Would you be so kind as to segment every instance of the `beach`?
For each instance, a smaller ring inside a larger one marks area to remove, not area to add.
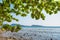
[[[45,28],[39,29],[41,28],[37,29],[33,29],[29,28],[31,29],[23,29],[16,33],[16,32],[11,33],[10,31],[3,33],[4,38],[5,37],[9,37],[14,38],[17,40],[60,40],[60,30],[59,32],[60,28],[48,28],[50,29]]]

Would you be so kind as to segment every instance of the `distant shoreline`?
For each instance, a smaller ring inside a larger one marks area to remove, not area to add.
[[[21,27],[24,28],[60,28],[60,27]]]

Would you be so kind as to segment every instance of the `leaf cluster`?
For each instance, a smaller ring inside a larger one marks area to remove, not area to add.
[[[1,29],[1,30],[6,31],[17,32],[20,30],[21,30],[21,26],[19,25],[17,25],[13,26],[8,24],[4,24]]]
[[[44,12],[43,14],[42,11],[45,10],[47,14],[51,15],[52,14],[56,14],[59,10],[60,12],[60,2],[52,0],[2,0],[2,3],[0,3],[0,21],[2,22],[6,21],[11,22],[13,20],[14,20],[18,21],[19,20],[15,18],[10,14],[12,13],[16,13],[14,14],[19,15],[23,17],[27,16],[27,13],[28,15],[31,11],[31,16],[32,18],[37,20],[41,18],[44,20],[45,18]],[[11,8],[12,3],[13,5]],[[13,7],[13,8],[12,9],[12,7]],[[2,23],[1,22],[1,24],[2,24]]]

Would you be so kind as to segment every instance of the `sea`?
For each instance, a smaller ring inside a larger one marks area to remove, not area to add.
[[[39,27],[35,26],[37,27],[31,26],[33,27],[27,26],[23,27],[20,28],[24,29],[28,28],[26,29],[32,28],[34,29],[37,28],[35,29],[44,28],[50,29],[55,28],[60,28],[60,26],[45,26]]]
[[[11,33],[11,34],[9,32],[5,33],[6,37],[8,35],[10,35],[10,37],[12,33],[12,38],[13,37],[14,37],[18,40],[60,40],[60,27],[56,26],[54,27],[50,26],[42,27],[33,27],[35,26],[31,27],[27,26],[29,27],[22,27],[22,29],[16,33],[15,32]]]

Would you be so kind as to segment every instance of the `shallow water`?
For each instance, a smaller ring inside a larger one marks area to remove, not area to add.
[[[6,34],[5,32],[5,35],[9,35],[10,33],[10,36],[16,38],[18,40],[60,40],[60,28],[27,28],[29,29],[26,28],[24,29],[23,29],[16,33],[15,32],[11,33],[7,32]]]

